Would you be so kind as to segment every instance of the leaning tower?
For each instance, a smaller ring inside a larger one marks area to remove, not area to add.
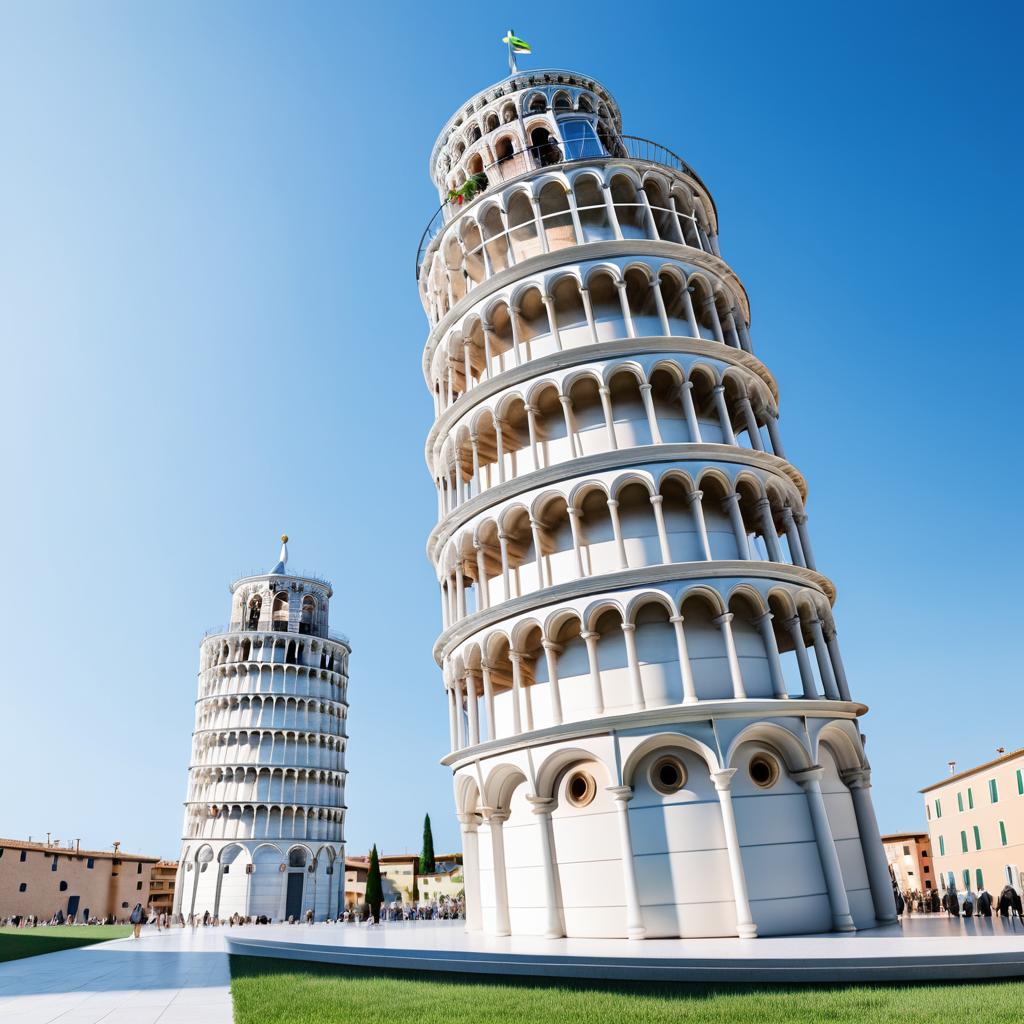
[[[683,159],[661,145],[623,133],[619,108],[607,89],[587,75],[553,70],[517,73],[470,98],[441,130],[429,168],[443,204],[422,237],[416,279],[430,325],[422,366],[437,411],[425,452],[437,489],[437,523],[427,543],[440,588],[443,629],[435,647],[448,702],[455,801],[463,832],[469,927],[493,934],[651,937],[790,934],[861,928],[896,919],[894,901],[870,795],[870,772],[857,719],[868,709],[851,698],[833,621],[834,585],[816,566],[806,516],[807,482],[781,445],[777,381],[753,349],[747,293],[720,251],[717,208],[705,183]]]
[[[344,900],[344,837],[349,640],[328,630],[329,602],[333,592],[328,581],[287,569],[287,537],[283,537],[279,562],[268,572],[244,576],[232,584],[231,626],[207,633],[200,646],[200,671],[181,854],[175,893],[175,913],[229,917],[234,914],[279,920],[302,917],[311,909],[318,920],[337,915]]]

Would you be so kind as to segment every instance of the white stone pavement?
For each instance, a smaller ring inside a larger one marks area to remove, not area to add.
[[[466,934],[461,922],[392,923],[370,929],[357,925],[288,925],[174,930],[158,934],[149,927],[141,940],[124,939],[0,964],[0,1024],[226,1024],[232,1023],[228,939],[237,952],[360,965],[555,977],[654,978],[783,981],[798,967],[801,980],[892,980],[909,977],[931,980],[1024,975],[1024,929],[999,920],[966,922],[937,915],[913,918],[899,925],[857,933],[766,939],[629,940],[513,938],[498,939]]]
[[[0,963],[0,1023],[9,1024],[158,1024],[231,1024],[233,1017],[229,985],[230,977],[223,928],[174,930],[158,934],[147,927],[141,940],[123,939],[19,960]]]

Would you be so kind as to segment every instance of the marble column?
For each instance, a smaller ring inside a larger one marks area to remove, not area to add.
[[[551,814],[556,804],[555,799],[529,795],[527,798],[537,819],[537,824],[541,846],[542,867],[544,881],[545,913],[545,938],[564,938],[564,929],[561,916],[556,860],[551,829]]]
[[[629,939],[638,940],[645,938],[647,934],[642,914],[630,826],[628,805],[633,796],[633,789],[628,786],[608,787],[616,807],[619,826],[621,860],[622,858],[624,890],[626,903],[626,931]]]
[[[819,766],[812,767],[791,773],[792,778],[804,789],[828,892],[834,931],[855,931],[838,855],[835,845],[820,784],[825,769]]]
[[[861,844],[868,875],[876,919],[880,924],[892,923],[897,917],[894,894],[879,830],[870,795],[871,773],[866,767],[841,772],[841,778],[850,790]]]
[[[742,938],[756,938],[757,930],[751,914],[741,850],[739,841],[731,795],[731,783],[737,769],[722,769],[709,772],[719,800],[734,896],[735,912],[737,923],[737,934]]]

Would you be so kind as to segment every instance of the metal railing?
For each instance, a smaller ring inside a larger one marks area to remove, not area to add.
[[[554,141],[513,152],[481,168],[487,182],[474,196],[470,203],[497,184],[502,184],[530,171],[579,161],[602,160],[618,157],[659,164],[692,177],[706,190],[704,183],[689,164],[668,148],[645,138],[627,135],[606,137],[599,143],[597,139],[571,140],[565,143],[566,154],[562,154],[561,147]],[[417,251],[415,271],[417,279],[426,253],[435,237],[469,205],[454,199],[443,202],[429,222],[421,237]],[[598,144],[604,151],[599,154],[592,152]]]

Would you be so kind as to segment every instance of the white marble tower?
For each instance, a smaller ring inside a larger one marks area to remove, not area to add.
[[[209,632],[201,643],[199,681],[181,854],[175,893],[175,913],[228,917],[234,914],[280,920],[303,917],[311,908],[317,920],[336,916],[344,901],[344,838],[349,641],[328,630],[329,602],[333,592],[328,581],[287,570],[287,537],[283,537],[279,561],[268,573],[248,575],[233,583],[230,628]]]
[[[416,277],[430,326],[422,367],[437,413],[425,450],[438,495],[438,520],[427,545],[440,585],[443,627],[434,651],[446,687],[456,806],[463,829],[470,928],[497,934],[649,937],[782,934],[863,928],[896,918],[891,888],[870,796],[870,773],[857,720],[868,709],[852,699],[836,640],[833,584],[815,565],[805,513],[807,482],[781,447],[776,380],[753,351],[747,292],[720,252],[717,209],[706,186],[687,163],[663,146],[623,134],[618,104],[599,82],[571,71],[521,72],[471,97],[442,129],[429,165],[441,199],[460,189],[462,201],[445,202],[422,237]]]

